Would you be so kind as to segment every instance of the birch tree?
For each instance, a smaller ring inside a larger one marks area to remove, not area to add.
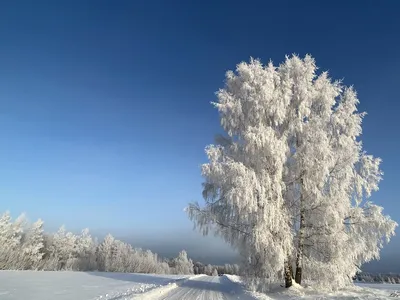
[[[70,232],[66,232],[65,226],[61,226],[59,230],[53,235],[51,249],[51,254],[56,260],[58,265],[57,268],[62,270],[69,269],[73,269],[74,261],[73,261],[76,256],[76,246],[77,236]]]
[[[89,228],[85,228],[87,229],[82,230],[81,235],[77,237],[76,242],[77,264],[77,268],[82,271],[93,270],[96,266],[96,258],[95,254],[96,248],[96,244],[89,232]]]
[[[295,55],[287,58],[280,66],[274,66],[272,62],[266,65],[255,59],[238,64],[235,72],[227,71],[225,86],[217,92],[218,101],[214,105],[219,111],[222,126],[227,135],[218,137],[216,144],[205,147],[209,162],[202,166],[205,205],[189,204],[188,215],[206,235],[211,229],[221,236],[241,253],[249,281],[254,288],[265,289],[269,282],[284,279],[286,287],[290,287],[293,279],[299,284],[305,279],[324,288],[334,289],[347,285],[363,263],[378,258],[384,241],[388,242],[398,224],[383,214],[383,209],[367,200],[377,189],[383,174],[379,167],[381,160],[364,152],[360,138],[364,114],[357,111],[359,102],[355,90],[329,78],[327,71],[318,73],[314,59],[307,54],[303,59]]]
[[[22,214],[13,222],[9,212],[5,212],[0,218],[0,269],[5,269],[9,266],[12,266],[13,269],[23,269],[23,262],[20,256],[20,251],[24,235],[24,231],[26,224],[26,219],[24,214]]]
[[[114,237],[110,234],[107,234],[102,243],[99,245],[98,252],[97,257],[98,255],[98,262],[99,270],[104,271],[111,271],[112,269],[112,260],[114,255],[115,249],[115,241]]]
[[[40,219],[33,223],[29,229],[27,233],[26,239],[23,246],[23,257],[25,258],[26,264],[25,268],[30,269],[34,269],[38,268],[39,264],[43,257],[44,253],[44,247],[43,226],[44,222]]]

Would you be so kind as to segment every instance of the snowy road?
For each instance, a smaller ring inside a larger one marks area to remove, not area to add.
[[[217,276],[208,276],[203,276],[193,278],[182,283],[176,288],[162,295],[148,298],[154,300],[229,300],[238,299],[245,300],[255,299],[245,293],[239,285],[231,281],[224,276],[219,277]]]

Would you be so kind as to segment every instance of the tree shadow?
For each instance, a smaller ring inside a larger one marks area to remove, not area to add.
[[[224,288],[224,284],[223,284],[219,281],[217,282],[213,281],[209,281],[199,280],[195,278],[194,279],[185,281],[178,285],[182,288],[194,289],[212,291],[225,292]]]
[[[225,294],[230,295],[234,294],[238,296],[243,294],[243,287],[238,284],[233,282],[224,276],[218,277],[205,277],[210,279],[213,278],[213,281],[205,281],[203,277],[201,277],[198,279],[194,278],[190,280],[184,281],[178,285],[182,288],[195,289],[206,291],[210,291],[219,292]]]

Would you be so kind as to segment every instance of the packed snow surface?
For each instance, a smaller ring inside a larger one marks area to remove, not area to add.
[[[246,300],[257,299],[256,297],[252,296],[248,293],[238,284],[229,280],[226,276],[209,276],[205,275],[195,277],[176,283],[174,288],[160,288],[159,290],[155,290],[149,293],[144,294],[141,299],[146,300],[182,300],[186,299],[201,300],[226,300],[241,299]]]
[[[325,293],[309,288],[294,286],[289,289],[278,287],[267,294],[253,293],[245,290],[240,277],[231,275],[221,276],[212,276],[200,275],[196,276],[180,275],[157,275],[96,272],[52,272],[18,271],[0,271],[0,300],[14,300],[19,299],[40,300],[122,300],[126,299],[159,300],[227,300],[240,299],[244,300],[259,299],[263,300],[300,299],[310,300],[315,299],[393,299],[400,298],[400,284],[364,284],[360,283],[353,287],[333,293]]]

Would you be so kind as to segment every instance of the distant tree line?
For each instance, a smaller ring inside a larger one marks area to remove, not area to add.
[[[355,282],[373,283],[377,283],[396,284],[400,284],[400,274],[388,273],[384,273],[386,274],[379,273],[375,274],[366,272],[362,272],[358,274],[353,278]]]
[[[240,274],[240,270],[239,265],[235,264],[231,265],[232,264],[218,265],[214,265],[208,264],[206,265],[200,262],[195,262],[194,265],[194,274],[204,274],[212,276],[222,275],[223,274],[238,275]]]
[[[33,223],[29,223],[23,214],[13,221],[8,211],[0,216],[0,270],[51,270],[96,271],[142,273],[165,274],[194,274],[194,264],[188,257],[186,251],[181,251],[175,259],[163,259],[151,251],[135,248],[129,244],[114,238],[110,233],[100,242],[91,236],[88,229],[84,229],[79,235],[67,231],[63,225],[55,234],[45,233],[43,227],[44,223],[40,219]]]

